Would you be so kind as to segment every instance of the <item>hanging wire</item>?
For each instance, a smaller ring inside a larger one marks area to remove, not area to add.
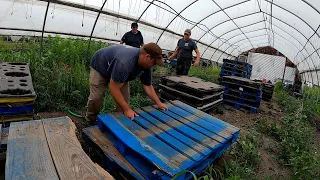
[[[137,0],[135,0],[134,11],[135,14],[136,12],[136,8]]]
[[[139,0],[138,13],[139,15],[141,2],[143,0]]]
[[[52,20],[54,17],[55,5],[56,5],[55,3],[51,13],[52,15]]]
[[[119,4],[118,13],[118,19],[117,26],[116,37],[118,35],[119,27],[120,20],[119,16],[120,8],[121,0],[119,0]]]
[[[12,10],[11,15],[13,15],[13,12],[15,0],[14,0],[12,6]]]
[[[33,10],[33,0],[32,0],[31,7],[30,18],[31,18]]]
[[[28,17],[28,10],[29,0],[27,1],[26,14],[26,20]]]
[[[83,10],[83,14],[82,23],[82,28],[84,25],[84,9]],[[85,8],[86,2],[86,0],[82,0],[84,1],[84,6]]]

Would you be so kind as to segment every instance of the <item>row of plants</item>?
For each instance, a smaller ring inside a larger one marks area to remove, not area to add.
[[[320,179],[320,156],[314,150],[312,146],[315,136],[317,119],[320,114],[319,112],[320,104],[316,99],[319,98],[319,89],[305,87],[303,97],[301,98],[296,98],[289,95],[287,91],[283,88],[282,83],[277,83],[275,89],[276,101],[283,107],[285,114],[284,118],[281,119],[281,125],[276,125],[276,123],[267,123],[267,119],[261,118],[256,121],[259,131],[271,137],[272,137],[280,143],[281,150],[278,158],[283,166],[289,167],[291,171],[291,179]]]

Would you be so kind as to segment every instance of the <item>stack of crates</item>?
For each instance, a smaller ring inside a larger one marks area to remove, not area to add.
[[[221,68],[221,70],[220,77],[227,76],[235,76],[239,77],[246,78],[250,79],[252,70],[252,65],[251,65],[248,63],[236,60],[223,59],[223,64]]]
[[[224,103],[227,104],[234,106],[237,109],[241,108],[248,109],[251,113],[255,113],[260,106],[260,104],[262,97],[262,83],[260,82],[256,82],[249,79],[233,76],[225,76],[221,78],[221,84],[226,87],[225,88],[223,98]]]
[[[162,78],[161,82],[160,87],[161,98],[168,100],[179,100],[200,110],[203,111],[211,110],[221,104],[223,99],[223,93],[224,87],[220,85],[213,83],[204,81],[201,79],[195,77],[185,76],[168,76]]]
[[[31,74],[29,69],[29,65],[26,63],[18,63],[2,62],[0,65],[0,120],[5,127],[6,122],[19,121],[25,120],[29,120],[33,119],[34,111],[34,104],[36,97],[32,82]]]
[[[271,83],[263,83],[262,95],[262,99],[265,101],[270,101],[272,98],[274,90],[274,85]]]

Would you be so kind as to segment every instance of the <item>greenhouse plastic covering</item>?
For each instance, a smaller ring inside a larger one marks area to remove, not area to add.
[[[42,36],[43,31],[45,36],[52,34],[59,34],[64,37],[75,36],[84,38],[115,42],[119,42],[124,33],[130,30],[131,23],[137,21],[145,42],[155,42],[163,49],[172,50],[176,48],[178,39],[182,38],[184,30],[188,28],[192,30],[191,38],[196,41],[202,58],[217,62],[222,62],[223,58],[234,58],[242,52],[255,48],[265,46],[271,46],[278,50],[295,64],[303,79],[310,82],[319,82],[318,70],[320,66],[320,0],[314,0],[50,0],[1,0],[0,5],[0,35],[19,35]]]

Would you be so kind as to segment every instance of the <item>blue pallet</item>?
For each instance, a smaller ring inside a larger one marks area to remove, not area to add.
[[[254,100],[258,101],[261,100],[262,96],[262,91],[257,91],[254,93],[253,93],[242,91],[241,90],[227,87],[225,87],[224,92],[224,94],[237,95],[237,96],[245,98]]]
[[[252,68],[248,67],[239,66],[235,64],[235,65],[224,63],[223,64],[221,67],[221,69],[230,69],[235,70],[242,71],[250,73],[252,72]]]
[[[252,69],[252,65],[246,62],[239,61],[235,60],[223,59],[223,62],[229,62],[229,63],[241,65],[251,67]]]
[[[228,94],[224,94],[223,97],[223,99],[230,100],[243,104],[245,104],[249,105],[253,107],[259,108],[260,106],[261,99],[257,100],[248,99],[243,97],[236,96]]]
[[[244,78],[249,78],[252,76],[245,73],[239,73],[234,71],[230,71],[222,69],[221,70],[220,74],[221,78],[223,76],[236,76]]]
[[[223,100],[225,104],[229,104],[233,106],[234,108],[239,109],[241,108],[248,109],[250,113],[256,113],[258,108],[250,106],[251,105],[244,104],[230,100],[225,99]]]
[[[159,110],[152,106],[145,107],[134,110],[140,115],[132,121],[122,114],[119,113],[98,115],[98,126],[103,133],[111,134],[113,138],[109,138],[122,155],[135,167],[135,169],[147,179],[170,179],[178,173],[184,170],[189,170],[195,173],[199,173],[218,158],[229,146],[237,140],[240,130],[233,126],[194,108],[179,101],[172,101],[166,105],[170,108],[166,111]],[[178,179],[191,179],[192,175],[189,173],[181,175]]]
[[[262,84],[260,83],[255,82],[247,78],[236,77],[230,76],[223,76],[222,78],[221,76],[220,82],[226,84],[232,84],[246,87],[259,90],[262,90]]]
[[[0,105],[0,115],[13,115],[27,113],[32,113],[34,109],[34,104],[26,104],[24,105],[8,107],[10,106],[1,107]]]

